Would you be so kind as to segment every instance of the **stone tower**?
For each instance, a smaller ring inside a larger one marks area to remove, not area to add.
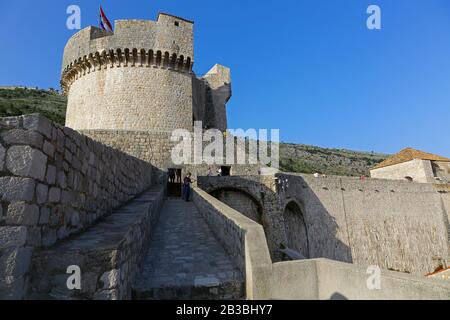
[[[95,27],[88,27],[75,34],[67,43],[64,52],[61,86],[68,98],[66,126],[79,130],[165,131],[171,131],[175,129],[191,129],[194,121],[203,121],[204,128],[215,128],[225,131],[227,127],[225,104],[231,96],[230,69],[216,64],[204,77],[197,78],[192,71],[194,60],[193,37],[193,22],[179,17],[161,13],[156,21],[136,20],[116,20],[114,32],[107,32]]]

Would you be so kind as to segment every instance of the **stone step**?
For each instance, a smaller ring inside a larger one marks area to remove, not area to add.
[[[52,248],[36,252],[33,257],[29,299],[131,299],[131,284],[139,270],[143,255],[151,237],[152,230],[159,218],[160,210],[164,202],[165,193],[163,187],[154,187],[136,198],[88,230],[61,243]],[[66,272],[69,266],[79,266],[81,273],[81,290],[68,290],[67,281],[71,275]]]
[[[198,300],[219,299],[224,300],[243,299],[245,295],[244,279],[214,235],[193,203],[175,199],[170,199],[164,204],[160,220],[155,229],[154,235],[144,260],[142,273],[137,277],[133,287],[133,298],[145,300]]]

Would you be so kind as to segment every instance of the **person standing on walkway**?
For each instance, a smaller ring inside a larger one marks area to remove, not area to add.
[[[174,169],[169,169],[169,182],[172,184],[176,183],[175,182],[175,176],[176,174]]]
[[[183,199],[187,202],[189,202],[191,194],[191,188],[192,180],[191,178],[192,174],[190,173],[189,172],[185,178],[184,177],[183,188]]]

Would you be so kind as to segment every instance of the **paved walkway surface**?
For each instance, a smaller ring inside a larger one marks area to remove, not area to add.
[[[244,280],[221,245],[216,239],[213,234],[193,203],[172,199],[166,201],[162,211],[160,220],[155,230],[150,247],[144,261],[143,273],[137,278],[134,288],[135,298],[140,299],[241,299],[244,295]]]

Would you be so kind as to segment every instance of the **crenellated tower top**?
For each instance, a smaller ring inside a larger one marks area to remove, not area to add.
[[[62,67],[61,84],[63,91],[66,92],[75,80],[89,72],[110,67],[133,67],[137,66],[169,68],[181,72],[191,72],[194,63],[193,34],[193,22],[185,19],[164,13],[159,13],[157,21],[143,20],[116,20],[114,32],[109,32],[93,26],[88,27],[80,31],[70,38],[65,48]]]
[[[205,127],[226,130],[226,114],[225,105],[231,95],[230,69],[220,66],[216,66],[202,78],[197,78],[192,70],[194,62],[194,22],[161,12],[156,21],[140,20],[116,20],[114,32],[108,32],[96,27],[88,27],[78,32],[69,39],[64,51],[61,76],[61,86],[68,99],[66,119],[66,126],[79,130],[171,131],[177,129],[192,129],[194,121],[202,121]]]

